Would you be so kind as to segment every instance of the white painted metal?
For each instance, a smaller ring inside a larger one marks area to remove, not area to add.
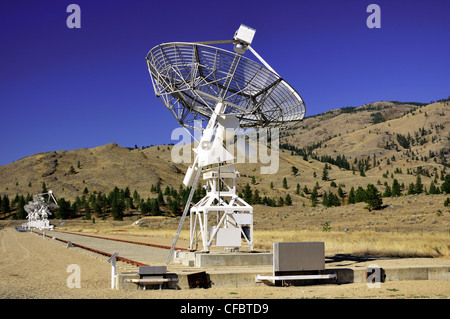
[[[249,223],[250,231],[247,235],[242,228],[244,224],[236,221],[234,217],[236,213],[245,214],[253,214],[253,208],[236,195],[236,179],[239,174],[235,171],[234,158],[225,148],[227,139],[234,138],[234,133],[238,126],[233,118],[225,114],[226,105],[218,101],[204,133],[196,150],[195,166],[190,167],[186,178],[189,184],[195,171],[199,174],[202,167],[208,167],[203,175],[203,179],[206,183],[207,195],[190,209],[190,250],[196,250],[198,246],[198,240],[200,235],[203,251],[209,251],[211,246],[216,246],[237,249],[242,246],[241,237],[245,240],[244,245],[253,250],[253,222]],[[213,214],[217,218],[212,231],[209,230],[210,218]],[[191,193],[195,188],[197,183],[193,183]],[[236,229],[229,231],[221,231],[221,229]],[[251,217],[246,221],[254,221]],[[221,175],[222,165],[224,171]],[[184,221],[182,217],[180,224]]]
[[[238,43],[235,43],[234,50],[236,53],[243,54],[247,51],[246,50],[250,45],[251,44],[255,34],[256,30],[245,25],[241,24],[240,28],[236,31],[233,40],[234,40]]]
[[[116,269],[116,258],[118,254],[118,252],[116,252],[106,261],[109,263],[111,263],[111,289],[114,289],[115,287]]]
[[[192,184],[192,187],[187,201],[181,218],[180,221],[176,234],[172,243],[170,251],[166,260],[166,264],[167,266],[170,262],[172,258],[174,250],[180,234],[183,225],[186,217],[191,205],[193,195],[194,195],[197,183],[201,174],[202,169],[201,167],[197,169],[196,175]]]
[[[337,278],[337,276],[334,272],[333,274],[312,275],[300,275],[272,276],[266,276],[256,275],[255,280],[255,282],[271,281],[286,280],[298,280],[319,279],[333,279]]]
[[[305,112],[304,102],[298,93],[288,84],[250,47],[256,30],[242,24],[235,34],[233,40],[186,43],[175,42],[158,45],[149,51],[146,60],[155,93],[184,128],[202,131],[202,136],[195,150],[195,162],[189,167],[182,184],[192,188],[168,257],[166,263],[169,263],[187,213],[190,209],[190,250],[197,250],[200,240],[203,246],[203,251],[209,251],[214,245],[235,249],[246,246],[253,250],[253,208],[236,194],[236,179],[240,175],[235,169],[235,158],[227,149],[227,141],[233,140],[237,129],[285,126],[296,123],[303,119]],[[206,196],[190,208],[193,194],[202,170],[207,191]],[[233,43],[238,54],[207,45],[217,43]],[[263,65],[242,56],[248,47]],[[253,149],[245,141],[236,145],[239,150]],[[205,129],[196,127],[195,122],[201,120],[209,121]]]
[[[22,225],[25,228],[29,229],[33,228],[37,228],[41,230],[46,229],[52,230],[55,227],[49,223],[48,216],[52,214],[50,208],[54,209],[58,207],[57,202],[51,190],[46,193],[37,194],[33,196],[33,200],[23,207],[28,214],[27,218],[28,222]],[[47,200],[43,197],[47,195]]]

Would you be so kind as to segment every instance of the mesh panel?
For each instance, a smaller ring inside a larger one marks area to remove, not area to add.
[[[181,125],[192,128],[194,119],[208,120],[217,102],[221,101],[227,106],[225,112],[235,114],[239,119],[241,128],[280,126],[299,121],[305,116],[305,107],[302,98],[290,85],[277,75],[258,63],[242,56],[225,50],[205,45],[190,43],[169,43],[156,46],[147,55],[147,63],[156,94],[177,119]]]

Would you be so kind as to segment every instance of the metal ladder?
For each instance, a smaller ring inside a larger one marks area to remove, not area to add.
[[[175,247],[179,237],[180,233],[188,212],[190,208],[190,206],[193,196],[195,192],[198,181],[201,174],[202,168],[198,166],[198,169],[187,201],[180,221],[177,231],[175,236],[168,256],[166,260],[166,264],[167,266],[172,258]]]

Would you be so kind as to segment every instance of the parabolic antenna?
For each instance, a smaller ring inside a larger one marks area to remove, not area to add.
[[[160,98],[182,126],[194,129],[193,120],[200,120],[209,121],[218,101],[222,102],[226,106],[224,114],[234,114],[239,120],[240,128],[283,126],[295,123],[303,119],[305,112],[304,102],[300,96],[285,80],[265,66],[258,63],[239,54],[207,45],[196,43],[182,43],[177,42],[161,44],[151,49],[146,58],[156,95]]]
[[[203,251],[209,252],[210,247],[222,247],[235,250],[242,246],[242,242],[253,251],[253,208],[236,194],[236,179],[240,175],[235,169],[234,157],[225,147],[228,141],[233,140],[237,129],[244,129],[287,126],[299,122],[305,116],[305,105],[300,95],[263,60],[250,45],[255,33],[253,29],[242,24],[235,34],[233,40],[189,43],[177,42],[160,44],[150,50],[146,58],[148,68],[156,95],[172,113],[181,125],[187,129],[202,130],[202,137],[194,150],[196,154],[194,162],[189,168],[183,181],[185,186],[192,187],[166,263],[169,263],[188,211],[190,211],[190,250],[196,250],[200,238],[203,245]],[[191,207],[191,201],[202,170],[204,170],[203,179],[206,183],[207,195]],[[209,44],[233,43],[235,53],[208,45]],[[242,56],[248,48],[262,64]],[[205,121],[209,124],[204,128],[196,125],[196,121]],[[211,226],[210,214],[217,214],[216,223]]]
[[[46,193],[38,194],[33,196],[33,200],[23,207],[28,214],[27,218],[28,222],[25,224],[23,226],[29,229],[33,228],[46,229],[53,229],[53,225],[49,225],[48,216],[52,214],[50,209],[54,210],[58,208],[59,206],[51,190]]]

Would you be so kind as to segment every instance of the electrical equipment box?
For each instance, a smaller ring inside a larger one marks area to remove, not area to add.
[[[274,272],[300,271],[313,270],[325,270],[325,253],[324,242],[275,242],[273,245],[273,260]]]

